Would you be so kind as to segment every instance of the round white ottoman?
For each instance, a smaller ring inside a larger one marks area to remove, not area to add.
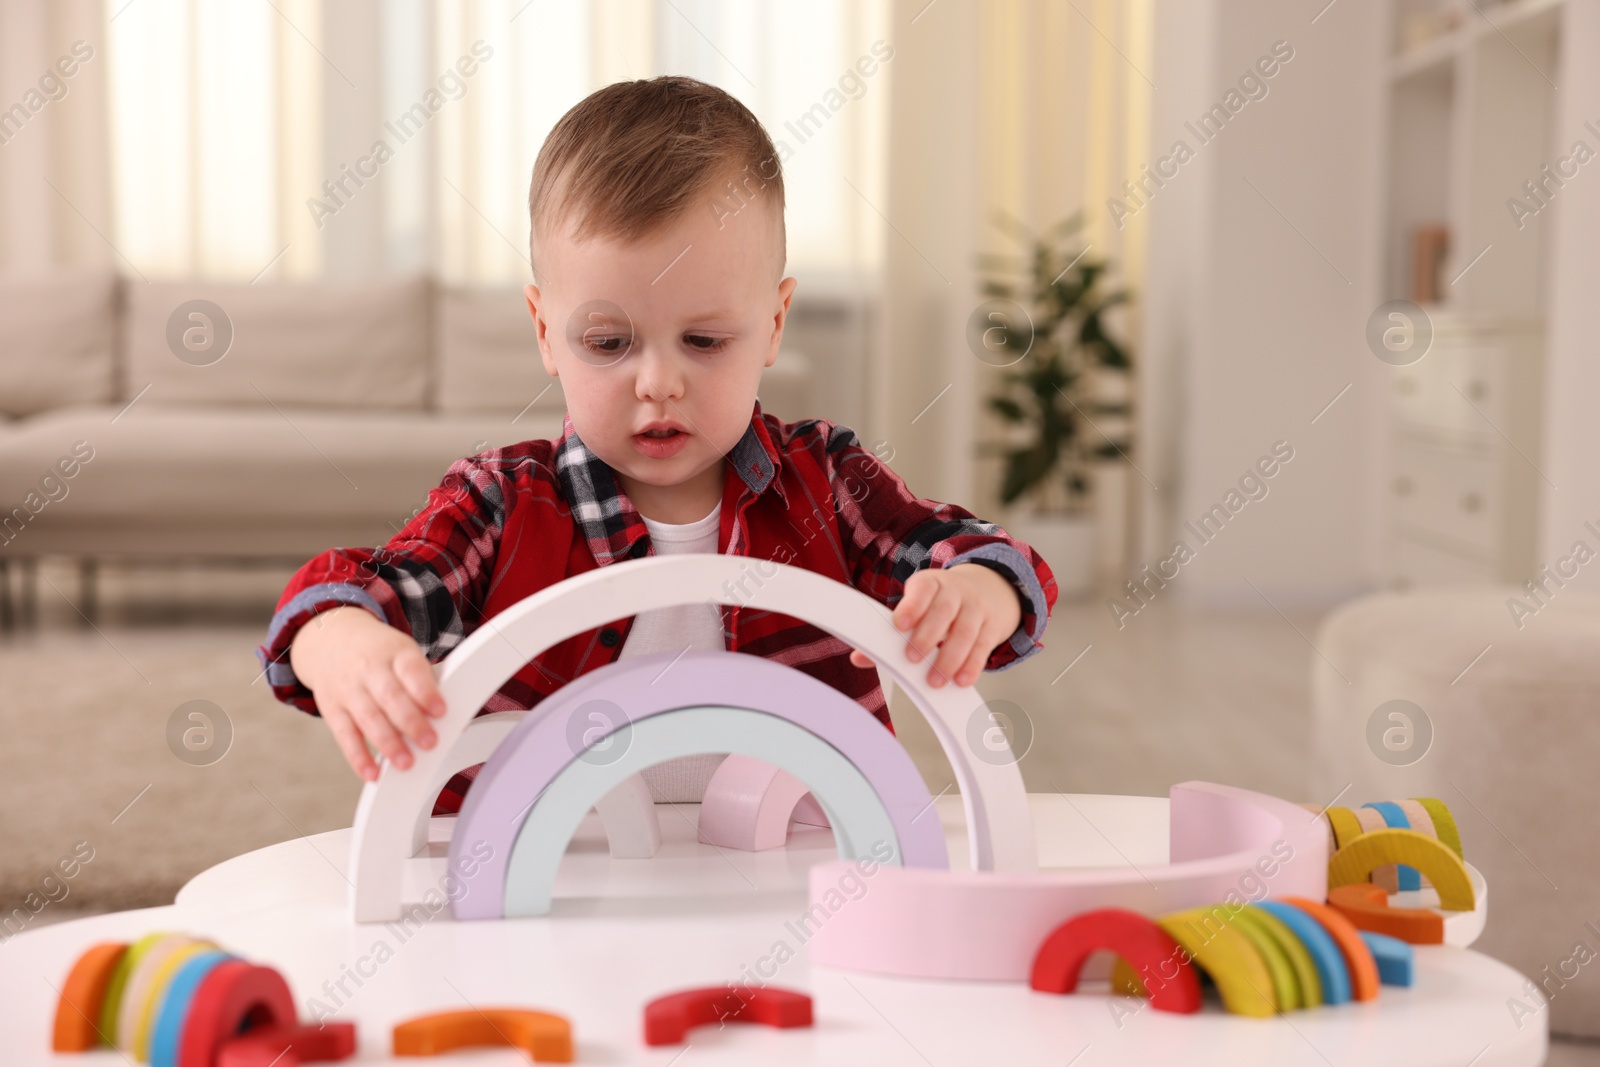
[[[1513,587],[1485,586],[1370,595],[1340,606],[1318,628],[1313,659],[1313,777],[1317,802],[1354,806],[1372,800],[1435,795],[1448,804],[1460,826],[1468,859],[1483,872],[1490,887],[1488,928],[1474,947],[1511,965],[1530,979],[1526,997],[1505,1007],[1514,1018],[1548,1011],[1551,1032],[1600,1037],[1600,714],[1600,599],[1552,586],[1542,605]],[[1394,700],[1411,701],[1422,714],[1391,704],[1371,722],[1379,708]],[[1511,597],[1536,612],[1512,613]]]

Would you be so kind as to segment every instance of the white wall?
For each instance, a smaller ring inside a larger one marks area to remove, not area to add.
[[[1588,521],[1600,526],[1600,419],[1596,419],[1596,404],[1600,397],[1600,360],[1595,353],[1600,324],[1600,164],[1590,163],[1559,192],[1550,238],[1552,288],[1547,347],[1543,470],[1558,489],[1544,489],[1540,563],[1550,563],[1569,552],[1579,538],[1594,546],[1596,538],[1583,527]],[[1568,3],[1564,9],[1559,81],[1563,103],[1556,127],[1556,142],[1565,154],[1573,139],[1584,139],[1592,148],[1600,146],[1594,133],[1584,128],[1585,121],[1600,127],[1600,67],[1594,60],[1600,45],[1600,3]],[[1594,566],[1585,566],[1576,582],[1591,592],[1600,591],[1600,579]]]
[[[1150,265],[1146,299],[1145,416],[1156,439],[1150,454],[1159,472],[1144,564],[1166,555],[1183,522],[1206,512],[1280,439],[1294,447],[1294,457],[1270,482],[1266,498],[1246,504],[1209,544],[1187,535],[1196,556],[1161,594],[1214,605],[1263,606],[1250,581],[1278,607],[1331,604],[1376,584],[1381,464],[1379,433],[1384,378],[1363,339],[1367,316],[1378,302],[1376,243],[1379,193],[1381,5],[1340,2],[1311,24],[1319,5],[1286,5],[1268,0],[1158,0],[1152,154],[1164,156],[1179,137],[1188,142],[1196,157],[1149,200]],[[1213,140],[1204,144],[1182,124],[1206,112],[1280,39],[1295,53],[1269,81],[1266,97],[1248,102]],[[1348,383],[1353,387],[1313,425],[1312,420]]]

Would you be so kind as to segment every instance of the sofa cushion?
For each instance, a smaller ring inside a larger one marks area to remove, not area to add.
[[[115,314],[118,287],[116,275],[108,270],[65,271],[45,278],[0,278],[0,415],[24,416],[64,405],[108,402],[114,395]]]
[[[438,409],[444,412],[519,412],[533,402],[532,411],[565,412],[565,401],[559,382],[545,373],[538,353],[535,329],[521,287],[440,287],[436,291],[435,346],[438,362]]]
[[[41,492],[38,483],[72,453],[83,460],[64,487],[45,486],[56,498],[41,506],[34,522],[40,533],[60,523],[104,530],[107,552],[115,549],[119,523],[152,521],[175,527],[227,517],[230,521],[311,522],[342,516],[378,519],[393,533],[426,498],[455,459],[526,439],[560,435],[561,417],[548,413],[525,415],[514,424],[501,415],[453,416],[282,407],[245,410],[156,404],[150,393],[119,415],[115,405],[66,408],[24,421],[0,435],[0,514]]]
[[[429,387],[429,283],[421,277],[364,282],[331,282],[270,284],[166,283],[130,285],[126,345],[128,365],[124,399],[131,399],[149,386],[148,400],[164,404],[361,409],[425,409]],[[184,308],[189,301],[209,301],[222,315]]]

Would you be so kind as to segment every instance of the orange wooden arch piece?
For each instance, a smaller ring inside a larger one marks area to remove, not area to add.
[[[1358,929],[1338,910],[1325,904],[1294,896],[1281,897],[1284,902],[1299,907],[1322,925],[1335,942],[1344,958],[1350,976],[1352,996],[1355,1001],[1375,1000],[1379,994],[1379,977],[1376,963],[1371,951],[1362,938]],[[1385,892],[1379,887],[1371,887],[1378,892]]]
[[[775,987],[719,986],[689,990],[656,998],[647,1004],[644,1015],[645,1042],[651,1046],[681,1043],[689,1030],[697,1026],[721,1022],[753,1022],[779,1028],[810,1026],[814,1022],[811,997],[802,993]]]
[[[52,1047],[55,1052],[78,1052],[92,1050],[103,1043],[98,1023],[102,1006],[115,969],[128,949],[127,943],[108,943],[96,944],[82,954],[72,968],[60,992],[54,1023]]]
[[[526,1052],[535,1062],[573,1062],[573,1048],[570,1023],[564,1016],[535,1010],[506,1008],[484,1008],[431,1014],[400,1022],[393,1029],[393,1051],[396,1056],[430,1056],[468,1046],[498,1046],[513,1047]]]
[[[1391,908],[1388,904],[1388,894],[1382,887],[1367,883],[1354,883],[1329,888],[1328,904],[1343,914],[1357,929],[1388,935],[1413,944],[1442,944],[1444,940],[1444,918],[1439,912],[1429,909]]]
[[[1150,1006],[1158,1010],[1187,1014],[1200,1010],[1202,998],[1199,979],[1186,952],[1170,934],[1141,914],[1126,909],[1106,908],[1081,913],[1056,927],[1041,944],[1034,961],[1030,982],[1032,989],[1055,994],[1075,991],[1084,962],[1096,951],[1111,951],[1142,977],[1139,984],[1148,991]]]

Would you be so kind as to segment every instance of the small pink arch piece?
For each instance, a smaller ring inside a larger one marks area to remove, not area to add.
[[[795,776],[763,760],[733,752],[720,764],[709,782],[700,807],[698,828],[699,840],[704,843],[747,851],[759,851],[781,847],[786,844],[790,822],[804,814],[809,818],[820,818],[822,822],[808,825],[830,825],[813,797],[803,813],[799,805],[810,796],[808,787]]]
[[[1041,944],[1034,962],[1029,984],[1037,991],[1066,994],[1075,990],[1085,961],[1096,951],[1111,951],[1138,973],[1149,995],[1150,1006],[1157,1010],[1180,1013],[1197,1012],[1201,1005],[1200,983],[1186,953],[1172,936],[1141,914],[1121,908],[1104,908],[1079,914],[1057,926]]]

